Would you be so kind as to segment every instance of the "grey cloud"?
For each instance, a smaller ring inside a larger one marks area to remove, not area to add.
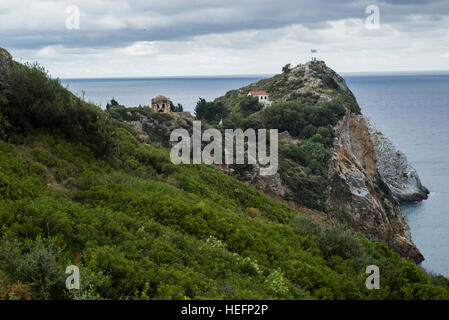
[[[449,1],[429,0],[425,1],[411,0],[386,0],[382,1],[362,0],[317,0],[313,1],[297,0],[281,0],[271,1],[241,0],[219,1],[203,0],[189,1],[185,0],[155,1],[119,1],[91,0],[89,1],[70,1],[65,4],[77,4],[82,11],[81,30],[66,30],[64,24],[64,13],[57,17],[53,17],[54,23],[49,22],[50,17],[44,12],[37,12],[29,19],[36,19],[37,27],[24,29],[19,26],[3,26],[0,32],[1,46],[9,48],[36,49],[52,45],[62,45],[66,47],[112,47],[125,46],[137,41],[180,40],[195,36],[215,33],[220,34],[248,30],[266,30],[280,28],[294,24],[301,24],[312,30],[329,28],[328,21],[350,18],[364,19],[366,5],[377,4],[381,7],[382,21],[390,23],[404,21],[409,14],[427,14],[437,18],[441,15],[449,13]],[[13,1],[9,7],[4,4],[0,6],[0,19],[12,14],[26,14],[26,8],[21,8]],[[116,29],[100,22],[107,17],[124,25]],[[60,11],[64,8],[59,0],[53,2],[59,5]],[[39,27],[40,18],[43,26]]]

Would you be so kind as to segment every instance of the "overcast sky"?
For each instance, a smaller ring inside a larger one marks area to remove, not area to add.
[[[429,70],[449,70],[449,0],[386,0],[382,1],[364,0],[220,0],[119,0],[46,0],[0,0],[0,46],[10,51],[17,61],[38,61],[56,77],[67,78],[90,77],[123,77],[244,74],[277,74],[285,63],[296,64],[310,60],[310,48],[317,49],[317,57],[339,72]],[[368,29],[365,24],[367,18],[366,7],[375,4],[380,10],[380,29]],[[76,25],[76,11],[73,6],[79,7],[79,30]]]

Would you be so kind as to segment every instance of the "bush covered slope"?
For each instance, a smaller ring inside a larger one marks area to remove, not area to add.
[[[401,258],[383,243],[372,243],[339,222],[320,226],[307,216],[290,208],[229,176],[205,165],[175,166],[170,162],[167,149],[137,142],[135,130],[128,124],[115,120],[108,113],[73,96],[55,80],[51,80],[39,67],[15,65],[8,84],[0,89],[0,266],[0,299],[120,299],[272,299],[445,299],[449,297],[447,279],[428,275],[410,261]],[[68,291],[65,287],[65,267],[72,264],[79,266],[81,271],[81,291]],[[367,290],[365,286],[365,267],[372,263],[381,268],[381,290]]]

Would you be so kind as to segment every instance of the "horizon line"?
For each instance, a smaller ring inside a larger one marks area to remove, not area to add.
[[[128,80],[135,80],[158,79],[169,79],[192,78],[234,78],[271,77],[277,74],[225,74],[209,75],[183,75],[161,76],[108,76],[104,77],[100,76],[92,77],[78,77],[68,78],[64,77],[58,78],[63,81],[74,80],[121,80],[119,79]],[[368,71],[346,72],[336,72],[343,76],[377,76],[400,75],[412,76],[415,75],[426,75],[430,76],[435,75],[449,75],[449,70],[409,70],[405,71]]]

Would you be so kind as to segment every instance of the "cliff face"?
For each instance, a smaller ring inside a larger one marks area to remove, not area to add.
[[[388,188],[378,173],[375,148],[365,120],[363,116],[348,113],[335,127],[335,137],[332,159],[330,163],[328,172],[329,190],[328,206],[331,212],[344,217],[354,229],[361,232],[373,240],[384,240],[402,256],[408,257],[419,263],[424,259],[422,255],[411,240],[410,230],[405,216]]]
[[[429,193],[428,189],[423,186],[417,172],[408,162],[405,154],[395,148],[391,141],[377,129],[372,119],[365,116],[365,120],[372,139],[373,140],[377,159],[377,164],[379,173],[389,187],[395,199],[401,202],[410,202],[421,201],[427,199]]]

